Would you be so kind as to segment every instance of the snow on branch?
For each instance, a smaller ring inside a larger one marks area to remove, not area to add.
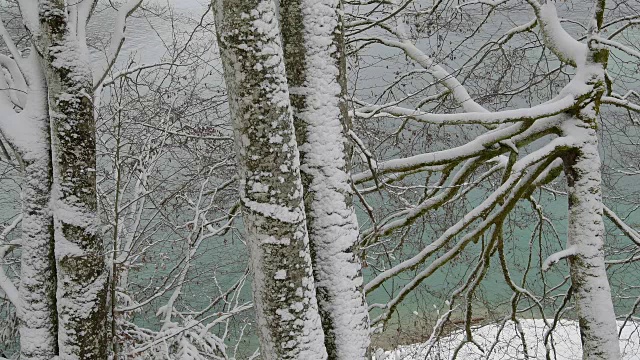
[[[373,38],[372,40],[387,46],[395,47],[404,51],[406,55],[417,63],[422,67],[427,70],[452,93],[457,102],[468,112],[486,112],[487,110],[473,99],[462,84],[451,74],[441,66],[434,63],[431,57],[427,55],[419,49],[409,40],[398,41],[382,38]]]
[[[6,122],[3,119],[4,118],[10,117],[16,114],[13,108],[13,104],[11,100],[9,85],[2,73],[0,71],[0,132],[2,132],[2,123]]]
[[[461,3],[457,6],[457,8],[461,8],[466,6],[477,5],[486,5],[491,7],[495,7],[499,6],[508,2],[510,0],[474,0],[470,1],[466,1]]]
[[[17,63],[18,67],[21,67],[22,57],[14,42],[11,38],[3,23],[2,19],[0,19],[0,35],[14,60]]]
[[[606,48],[611,49],[616,49],[621,51],[640,60],[640,52],[618,42],[613,40],[607,39],[598,36],[594,36],[590,39],[599,44],[605,45]]]
[[[94,86],[99,86],[105,79],[113,66],[124,43],[125,39],[126,21],[129,16],[139,7],[143,0],[129,0],[118,9],[116,21],[114,27],[114,32],[111,37],[110,47],[107,53],[107,65],[105,70],[99,76],[94,76]]]
[[[623,233],[637,245],[640,246],[640,234],[636,230],[632,228],[621,219],[610,209],[606,206],[603,205],[603,209],[604,215],[612,221],[619,229],[623,231]]]
[[[13,104],[21,108],[25,107],[28,88],[25,79],[17,61],[5,55],[0,54],[0,75],[6,83],[6,87],[3,85],[0,91],[7,91]],[[3,76],[1,68],[7,69],[9,76]]]
[[[527,167],[515,170],[507,181],[493,193],[481,204],[472,210],[434,242],[430,244],[417,255],[381,273],[365,285],[365,291],[370,292],[374,290],[389,278],[406,270],[415,268],[424,262],[427,258],[446,245],[472,223],[480,217],[484,220],[475,225],[471,231],[462,236],[458,242],[448,248],[444,254],[429,262],[429,265],[415,275],[412,280],[405,284],[395,297],[381,307],[388,310],[374,321],[382,321],[387,315],[392,313],[404,298],[425,279],[461,252],[471,242],[492,226],[511,209],[520,198],[519,194],[527,189],[532,181],[536,178],[549,166],[549,162],[544,162],[539,164],[527,162]],[[481,217],[487,212],[497,205],[497,210],[488,215]],[[505,199],[504,203],[500,204],[501,199]],[[523,162],[516,167],[524,166]]]
[[[536,121],[532,124],[528,122],[519,122],[489,131],[479,136],[473,140],[461,146],[440,151],[415,155],[410,157],[389,160],[378,163],[376,175],[409,171],[428,166],[439,165],[459,161],[491,152],[495,152],[494,156],[506,151],[507,147],[494,146],[502,141],[511,138],[514,144],[519,145],[539,136],[549,130],[557,126],[563,119],[562,115],[556,115]],[[355,184],[372,180],[374,176],[370,170],[353,175],[353,180]]]
[[[609,39],[613,39],[627,29],[631,27],[640,25],[640,13],[635,15],[629,16],[617,19],[604,25],[601,29],[605,29],[610,26],[618,23],[623,21],[627,22],[622,26],[609,34],[607,38]]]
[[[402,262],[393,267],[382,272],[364,286],[366,292],[373,291],[389,278],[395,275],[418,266],[439,249],[450,241],[454,236],[458,234],[479,218],[484,217],[483,226],[479,225],[470,233],[463,238],[470,242],[472,235],[490,226],[497,215],[486,216],[486,212],[491,210],[506,197],[513,197],[516,192],[514,188],[528,187],[549,165],[553,165],[553,160],[548,160],[548,158],[555,155],[558,149],[572,147],[576,145],[573,138],[556,138],[545,146],[529,154],[514,164],[511,174],[507,180],[481,203],[473,209],[454,225],[450,227],[436,240],[427,246],[413,257]],[[458,247],[463,247],[464,240],[460,240]],[[447,252],[448,256],[454,257],[454,252]],[[426,277],[433,271],[424,273]],[[419,283],[414,283],[414,288]],[[542,161],[543,165],[537,165]],[[455,247],[450,251],[455,251]]]
[[[17,228],[17,227],[22,220],[22,214],[14,219],[12,223],[6,226],[0,234],[0,288],[6,295],[9,300],[14,306],[16,309],[18,314],[20,315],[22,311],[22,301],[18,290],[13,282],[6,274],[2,265],[2,261],[7,253],[13,245],[4,241],[10,232]]]
[[[629,110],[637,112],[640,112],[640,104],[637,104],[630,101],[626,99],[621,99],[616,97],[608,96],[602,96],[600,101],[604,104],[609,104],[628,109]]]
[[[555,1],[551,0],[542,5],[536,0],[527,0],[534,10],[542,31],[545,45],[562,61],[575,67],[585,62],[588,49],[586,45],[578,41],[564,30],[558,17]]]
[[[20,9],[20,13],[22,17],[24,23],[29,31],[33,34],[38,34],[40,31],[39,15],[38,6],[39,1],[29,0],[17,0]]]
[[[465,163],[456,173],[450,181],[449,186],[441,187],[445,190],[436,196],[430,197],[414,207],[409,209],[400,211],[397,213],[387,217],[380,227],[375,232],[369,233],[365,231],[362,235],[367,238],[368,243],[370,237],[388,234],[394,230],[412,223],[414,220],[423,215],[429,210],[441,205],[447,201],[451,201],[454,196],[461,188],[465,187],[463,194],[474,188],[486,178],[497,171],[505,168],[506,162],[500,162],[480,176],[476,182],[470,183],[466,182],[468,176],[483,163],[482,159],[476,158],[472,158]]]
[[[571,247],[555,253],[551,255],[543,262],[542,266],[542,270],[545,272],[549,270],[553,265],[563,259],[573,256],[577,254],[577,249],[575,246],[571,246]]]
[[[396,16],[403,10],[410,5],[414,4],[414,0],[407,0],[400,4],[399,1],[393,1],[394,5],[394,10],[382,18],[378,19],[368,19],[364,21],[353,22],[345,25],[346,28],[353,28],[360,25],[366,25],[359,29],[352,31],[347,35],[352,36],[365,31],[376,26],[383,26],[383,23]],[[425,11],[428,13],[434,11],[443,0],[435,0],[433,6],[428,10]]]
[[[625,16],[609,21],[601,27],[605,29],[609,27],[618,24],[622,22],[626,22],[627,24],[631,23],[631,24],[635,23],[635,20],[640,19],[640,14],[632,14],[634,15]]]
[[[192,329],[197,331],[201,337],[203,334],[201,332],[210,330],[204,325],[207,320],[216,317],[213,321],[213,325],[220,323],[235,315],[247,310],[253,308],[253,303],[246,303],[238,305],[223,313],[221,312],[214,313],[202,318],[201,320],[194,320],[183,326],[174,327],[168,330],[157,332],[154,340],[138,348],[134,348],[128,352],[128,355],[135,357],[135,356],[139,355],[145,351],[152,348],[156,345],[167,342],[167,340],[177,336]]]
[[[14,306],[16,309],[18,314],[21,314],[22,310],[22,302],[18,290],[13,282],[6,274],[0,262],[0,288],[6,295],[9,300]],[[7,246],[3,244],[4,245],[0,245],[0,259],[3,258],[7,248]]]
[[[366,106],[356,110],[356,115],[362,117],[368,117],[370,113],[378,113],[378,116],[388,116],[407,117],[420,122],[442,125],[481,124],[487,125],[492,124],[500,124],[521,121],[531,121],[559,114],[571,109],[579,105],[571,94],[553,102],[538,105],[531,108],[524,108],[494,112],[473,112],[454,114],[443,114],[429,113],[397,106],[373,105]]]
[[[537,18],[533,18],[533,19],[526,23],[515,27],[507,31],[497,42],[499,44],[504,44],[512,38],[517,34],[525,32],[530,31],[538,24]]]

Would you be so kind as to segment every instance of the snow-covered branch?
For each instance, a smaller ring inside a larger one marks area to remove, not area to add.
[[[602,96],[601,100],[603,104],[609,104],[628,109],[629,110],[637,112],[640,112],[640,104],[634,103],[629,100],[612,96]]]
[[[433,60],[408,40],[400,41],[378,37],[369,39],[390,47],[395,47],[403,50],[405,54],[425,69],[429,71],[434,78],[449,90],[459,104],[468,112],[486,112],[486,109],[471,98],[465,87],[452,75],[440,65],[435,64]]]
[[[542,266],[542,270],[546,272],[556,263],[563,259],[568,258],[575,255],[578,249],[574,246],[570,246],[570,247],[555,253],[551,255],[543,262]]]
[[[0,36],[3,40],[5,45],[19,68],[21,68],[23,60],[22,55],[16,46],[13,40],[8,32],[5,27],[2,19],[0,19]]]
[[[409,171],[428,166],[444,164],[486,154],[490,158],[511,150],[495,146],[502,141],[511,138],[514,144],[524,143],[541,136],[561,123],[564,115],[556,115],[533,122],[534,123],[520,122],[489,131],[479,136],[473,140],[461,146],[440,151],[416,155],[409,157],[378,162],[378,175],[397,172]],[[366,171],[354,175],[353,179],[356,184],[374,179],[371,171]]]
[[[495,206],[506,199],[519,200],[515,188],[528,189],[532,181],[552,163],[553,159],[548,161],[548,157],[556,155],[559,149],[568,148],[574,145],[573,140],[569,138],[556,138],[547,145],[524,157],[514,165],[510,176],[502,185],[477,206],[454,225],[448,228],[438,239],[427,246],[416,255],[381,273],[365,285],[365,290],[369,292],[374,290],[390,277],[402,272],[416,267],[423,263],[426,259],[479,218],[484,218],[483,226],[478,226],[469,234],[464,237],[469,241],[477,235],[478,231],[483,231],[492,224],[492,219],[499,215],[495,213],[491,216],[486,216],[487,212],[492,210]],[[448,256],[442,259],[443,261],[455,255],[466,242],[460,240],[455,251],[447,252]],[[501,205],[501,209],[507,209],[506,205]],[[535,166],[542,161],[543,165]],[[418,284],[414,283],[412,288]],[[440,266],[436,266],[433,271]],[[537,170],[529,169],[531,167]]]
[[[598,44],[600,44],[606,48],[619,50],[623,52],[640,60],[640,52],[634,49],[619,42],[610,39],[606,39],[598,36],[594,36],[590,39]]]
[[[637,245],[640,246],[640,234],[623,220],[618,217],[611,209],[606,206],[603,206],[603,211],[604,215],[608,218],[631,240]]]
[[[584,63],[588,50],[586,44],[581,43],[571,36],[562,26],[558,17],[557,11],[554,0],[550,0],[541,5],[538,0],[526,0],[533,8],[541,28],[546,46],[562,61],[575,67]]]
[[[473,184],[469,184],[465,183],[466,180],[474,170],[483,164],[483,160],[479,158],[474,158],[467,161],[456,173],[452,178],[449,186],[443,187],[445,190],[436,196],[431,197],[414,207],[393,214],[384,219],[374,232],[363,232],[362,236],[369,237],[386,235],[394,230],[407,225],[411,223],[428,211],[452,199],[458,191],[464,186],[466,187],[465,191],[468,191],[474,187]],[[505,164],[499,163],[480,176],[478,182],[479,182],[497,171],[505,168]],[[370,242],[367,239],[366,243]]]
[[[406,296],[424,280],[457,255],[471,242],[499,221],[509,211],[515,206],[523,191],[527,191],[530,184],[553,161],[548,161],[536,165],[532,163],[527,166],[527,173],[521,173],[516,170],[505,183],[481,204],[470,212],[435,241],[427,246],[417,255],[381,273],[365,285],[365,290],[369,292],[374,290],[392,276],[409,269],[414,269],[424,263],[426,259],[447,244],[463,230],[476,220],[482,217],[483,221],[477,224],[471,231],[460,238],[453,246],[449,246],[444,254],[433,260],[407,283],[402,288],[395,297],[385,304],[386,314],[390,314]],[[485,214],[495,207],[497,209],[489,215]],[[385,315],[380,318],[384,319]]]
[[[126,20],[140,6],[143,0],[129,0],[118,9],[116,19],[114,26],[114,33],[112,34],[109,48],[106,54],[106,67],[103,71],[94,73],[94,87],[101,86],[108,75],[108,74],[115,63],[125,41]]]
[[[373,116],[385,116],[406,117],[421,122],[440,125],[451,125],[474,124],[491,125],[502,124],[521,121],[532,121],[551,116],[560,114],[580,105],[576,100],[572,94],[552,102],[538,105],[531,108],[525,108],[495,112],[471,112],[455,114],[443,114],[429,113],[396,106],[374,105],[370,105],[362,107],[356,110],[355,114],[362,118],[367,118]]]

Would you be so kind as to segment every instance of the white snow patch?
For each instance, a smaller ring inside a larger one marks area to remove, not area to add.
[[[243,198],[242,200],[247,208],[260,214],[266,217],[269,217],[287,223],[297,223],[303,220],[304,216],[300,208],[290,208],[275,204],[270,204],[253,201],[247,198]]]
[[[286,246],[290,245],[290,239],[288,238],[281,238],[279,239],[272,236],[262,240],[261,243],[264,244],[287,245]]]
[[[265,193],[269,191],[269,186],[258,182],[254,182],[252,185],[251,192],[256,193]]]
[[[276,280],[282,280],[286,279],[287,275],[287,271],[285,270],[279,270],[275,273],[274,278]]]
[[[292,321],[296,319],[296,317],[290,313],[287,309],[278,309],[277,311],[276,309],[276,314],[278,314],[281,318],[282,321]]]
[[[523,343],[519,334],[518,327],[524,334],[529,359],[546,359],[546,350],[544,342],[545,333],[548,329],[543,319],[519,319],[519,327],[512,320],[507,321],[503,329],[497,337],[500,324],[486,325],[473,329],[473,339],[479,346],[468,343],[464,345],[458,354],[457,359],[471,360],[480,359],[496,360],[501,359],[525,359]],[[429,351],[429,343],[401,346],[391,351],[386,351],[379,349],[375,351],[374,360],[431,360],[451,359],[456,347],[466,338],[464,332],[457,332],[435,342]],[[579,326],[576,321],[560,320],[549,339],[550,354],[552,359],[563,360],[580,360],[582,356],[582,350]],[[620,348],[623,360],[635,360],[640,359],[640,323],[628,322],[622,330],[620,338]],[[623,322],[618,320],[618,328],[622,328]],[[495,342],[495,347],[490,351]]]
[[[275,144],[279,144],[283,142],[283,138],[281,135],[277,134],[274,135],[269,138],[269,143]]]

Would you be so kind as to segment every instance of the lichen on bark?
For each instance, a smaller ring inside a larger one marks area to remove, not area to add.
[[[299,170],[299,157],[293,125],[275,5],[270,0],[218,0],[214,2],[217,36],[223,64],[234,130],[240,176],[240,195],[253,275],[253,294],[261,346],[261,356],[265,359],[326,359],[322,329],[318,312],[305,218],[302,187]]]
[[[88,55],[84,50],[68,16],[68,4],[62,0],[39,1],[39,31],[36,35],[36,45],[42,57],[41,62],[47,83],[49,115],[51,122],[51,139],[53,171],[52,208],[54,218],[55,252],[57,271],[57,305],[59,320],[58,342],[60,349],[59,359],[106,358],[106,341],[104,325],[106,317],[106,279],[108,274],[104,260],[102,239],[98,231],[99,221],[97,214],[95,124],[93,107],[90,96],[93,90],[92,77]]]
[[[283,0],[281,4],[281,13],[285,60],[297,138],[301,154],[301,172],[305,196],[305,205],[319,306],[325,335],[325,345],[330,359],[363,359],[369,357],[369,318],[362,286],[361,264],[356,249],[359,234],[357,220],[352,203],[351,181],[349,172],[351,167],[351,146],[345,135],[350,127],[346,97],[346,71],[341,4],[339,0],[308,1],[304,0]]]

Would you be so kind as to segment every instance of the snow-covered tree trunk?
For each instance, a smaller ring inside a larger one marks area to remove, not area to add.
[[[565,173],[567,178],[569,210],[568,219],[567,249],[572,253],[569,260],[574,300],[579,320],[583,349],[583,359],[589,360],[606,359],[610,360],[621,359],[615,315],[606,269],[604,254],[604,237],[603,208],[601,188],[601,161],[598,151],[597,120],[601,97],[605,89],[605,71],[608,59],[608,50],[590,47],[583,64],[578,63],[577,73],[573,81],[579,90],[585,84],[592,87],[592,102],[577,111],[574,119],[566,122],[561,128],[564,133],[579,140],[579,145],[564,156]],[[605,0],[598,0],[589,37],[596,35],[602,25],[602,18],[605,6]]]
[[[575,304],[578,314],[582,339],[584,359],[620,359],[615,315],[604,260],[604,226],[602,218],[603,208],[601,197],[600,160],[597,148],[596,130],[592,128],[576,126],[573,131],[584,134],[585,140],[582,146],[565,157],[565,170],[569,187],[569,210],[568,247],[574,254],[570,259],[570,270]]]
[[[348,130],[349,119],[346,98],[346,70],[340,0],[283,0],[280,4],[286,69],[294,115],[294,122],[301,158],[301,170],[309,235],[319,308],[325,335],[325,345],[330,359],[362,359],[368,357],[369,340],[369,324],[368,313],[362,287],[361,262],[354,250],[359,236],[357,220],[352,202],[352,193],[350,185],[350,150],[345,134]]]
[[[21,270],[19,291],[15,290],[17,300],[13,300],[18,313],[19,325],[21,359],[36,359],[49,360],[57,355],[56,269],[54,255],[54,243],[53,220],[49,205],[52,182],[52,168],[50,148],[50,131],[47,102],[47,92],[37,53],[32,49],[31,57],[23,59],[16,51],[13,60],[7,57],[1,58],[2,65],[9,69],[13,85],[9,86],[5,78],[0,75],[0,88],[16,88],[15,97],[5,92],[0,93],[0,130],[15,152],[23,179],[21,199],[22,203]],[[23,109],[17,113],[14,109],[14,104]],[[14,44],[8,39],[4,40],[10,47]]]
[[[24,179],[22,193],[22,240],[20,290],[22,305],[20,320],[20,359],[49,360],[58,354],[56,294],[56,271],[54,253],[54,241],[53,220],[49,206],[52,182],[52,168],[50,146],[50,130],[47,109],[47,98],[46,89],[37,63],[29,77],[30,88],[27,106],[21,115],[27,117],[36,124],[34,137],[40,140],[30,145],[31,151],[22,151],[23,171]]]
[[[0,68],[7,71],[0,74],[0,114],[0,131],[15,152],[23,180],[22,184],[21,249],[21,269],[19,290],[13,289],[14,296],[10,296],[18,314],[20,339],[20,358],[32,360],[49,360],[58,355],[56,292],[56,268],[54,254],[54,241],[53,218],[50,209],[50,197],[52,185],[52,169],[50,139],[50,125],[47,101],[47,89],[37,50],[32,47],[29,58],[24,58],[0,21],[0,32],[3,44],[11,53],[12,58],[0,54]],[[35,14],[28,9],[21,2],[21,13],[26,14]],[[5,277],[5,281],[11,281]]]
[[[302,359],[306,360],[323,359],[327,357],[317,303],[305,218],[302,187],[299,170],[299,156],[294,131],[275,4],[270,0],[216,0],[214,6],[216,28],[223,65],[235,135],[240,176],[240,195],[253,275],[253,293],[263,359]]]
[[[49,113],[51,124],[53,171],[53,187],[51,204],[54,217],[55,251],[58,281],[57,286],[57,306],[59,318],[58,337],[60,359],[106,359],[106,339],[105,334],[107,270],[105,266],[102,240],[98,230],[96,179],[95,119],[91,98],[93,83],[88,52],[84,43],[84,28],[92,2],[86,1],[69,4],[63,0],[42,0],[38,3],[40,29],[36,39],[38,50],[42,55],[42,64],[47,82]]]

